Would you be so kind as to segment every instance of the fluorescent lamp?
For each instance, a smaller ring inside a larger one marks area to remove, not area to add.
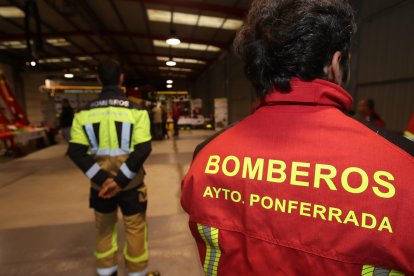
[[[183,72],[192,72],[193,70],[189,68],[183,68],[171,67],[173,68],[169,67],[163,67],[161,66],[157,68],[162,71],[166,71]]]
[[[78,55],[77,60],[82,61],[92,60],[92,57],[90,56],[79,56]]]
[[[173,82],[173,80],[167,80],[166,83],[168,84],[172,84]]]
[[[162,73],[159,75],[166,77],[182,78],[186,78],[187,76],[188,75],[180,74],[176,74],[169,72],[167,73]]]
[[[221,27],[222,26],[225,19],[223,18],[216,17],[206,16],[201,15],[199,20],[198,22],[198,26],[202,27],[206,27],[215,28],[217,29]]]
[[[243,23],[243,21],[235,19],[228,19],[224,17],[220,17],[200,15],[196,14],[179,12],[175,12],[171,13],[171,11],[152,9],[147,9],[148,20],[152,21],[166,23],[171,23],[171,18],[173,24],[178,24],[182,25],[195,26],[218,29],[221,28],[228,30],[234,31],[240,29]]]
[[[4,41],[0,43],[0,46],[2,46],[4,50],[5,49],[23,49],[27,47],[25,41]]]
[[[56,63],[67,62],[71,62],[71,59],[66,57],[61,57],[63,58],[53,58],[41,59],[40,58],[39,63]]]
[[[14,45],[10,47],[13,49],[23,49],[27,48],[27,45],[23,44],[19,44],[21,45]]]
[[[65,76],[63,77],[68,78],[74,78],[74,74],[68,73],[67,73],[63,75]]]
[[[210,45],[209,44],[206,50],[207,51],[214,52],[218,52],[222,50],[218,47]]]
[[[71,44],[64,38],[52,38],[50,39],[46,39],[46,42],[52,45],[52,46],[59,47],[68,46]]]
[[[25,16],[24,12],[20,9],[16,7],[12,6],[2,6],[4,7],[0,7],[0,17],[11,18],[22,18]]]
[[[3,44],[7,46],[12,46],[24,44],[23,43],[22,41],[5,41],[1,44]]]
[[[45,59],[45,63],[57,63],[61,62],[61,59],[57,58],[47,58],[49,59]]]
[[[201,51],[205,51],[207,49],[208,45],[202,44],[196,44],[192,43],[191,45],[190,43],[189,49],[194,50]]]
[[[239,20],[231,19],[226,19],[225,23],[224,23],[222,28],[224,29],[233,30],[237,30],[241,28],[243,24],[243,21]]]
[[[186,59],[182,62],[186,63],[199,64],[205,64],[206,62],[194,59]]]
[[[162,56],[158,56],[156,57],[157,61],[167,61],[170,59],[168,57]]]
[[[174,14],[173,19],[174,17],[173,23],[176,24],[189,25],[193,26],[197,24],[198,19],[199,15],[195,14],[185,13],[178,12],[174,12]]]
[[[151,9],[147,9],[147,14],[148,18],[150,21],[165,22],[170,22],[171,18],[171,13],[170,11],[160,10]]]

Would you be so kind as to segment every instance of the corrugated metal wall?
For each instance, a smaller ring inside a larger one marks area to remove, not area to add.
[[[355,97],[355,103],[364,98],[373,98],[376,102],[378,111],[386,122],[386,128],[396,131],[403,131],[408,121],[410,115],[414,110],[414,0],[354,0],[353,4],[358,11],[359,32],[356,38],[353,56],[352,73],[352,81],[349,88],[350,93]],[[205,115],[214,113],[212,100],[216,97],[229,97],[229,121],[233,122],[239,120],[250,113],[254,91],[244,75],[241,61],[232,54],[227,54],[204,73],[195,83],[192,95],[203,99]]]
[[[357,75],[356,102],[364,98],[371,98],[376,101],[377,109],[385,121],[387,128],[396,131],[403,131],[414,108],[414,0],[400,0],[364,0],[360,11],[359,38],[359,50]]]
[[[240,59],[238,59],[234,54],[228,53],[222,56],[220,60],[210,67],[195,83],[192,93],[192,98],[199,98],[203,99],[203,113],[206,115],[214,114],[214,98],[228,97],[229,123],[238,121],[250,114],[251,108],[253,101],[254,90],[244,75],[242,64]]]
[[[39,88],[42,84],[43,86],[48,75],[45,74],[29,72],[21,74],[24,81],[24,91],[26,102],[26,110],[29,120],[32,125],[38,125],[42,123],[45,119],[43,107],[46,102],[49,102],[49,98],[47,94],[40,93]]]

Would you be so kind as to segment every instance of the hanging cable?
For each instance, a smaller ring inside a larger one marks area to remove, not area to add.
[[[177,37],[177,33],[174,27],[174,8],[171,9],[170,24],[170,30],[169,37],[166,41],[167,44],[172,45],[177,45],[181,43],[180,39]]]
[[[33,65],[37,65],[35,63],[39,53],[43,50],[42,36],[41,29],[41,25],[39,12],[36,0],[27,0],[24,7],[25,15],[25,27],[26,43],[27,45],[29,62]],[[35,24],[35,32],[34,36],[32,35],[31,24],[31,18],[32,16]],[[33,38],[33,44],[32,41],[32,36]]]

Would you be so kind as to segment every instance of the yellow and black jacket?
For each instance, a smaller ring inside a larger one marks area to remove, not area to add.
[[[144,174],[142,166],[151,151],[151,145],[150,124],[147,110],[140,110],[134,103],[129,100],[119,88],[115,87],[104,87],[103,91],[98,99],[91,102],[76,114],[74,118],[71,133],[71,139],[68,151],[69,156],[86,175],[92,182],[92,187],[98,189],[108,177],[112,177],[120,187],[126,190],[136,187],[142,183]]]

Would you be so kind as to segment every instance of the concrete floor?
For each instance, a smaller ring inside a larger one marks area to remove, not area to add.
[[[0,275],[95,275],[93,251],[94,237],[93,211],[88,208],[88,196],[89,184],[86,178],[65,155],[66,145],[57,145],[22,158],[0,164]],[[148,221],[149,225],[150,269],[158,269],[163,276],[188,275],[203,275],[195,246],[187,226],[187,216],[182,210],[179,203],[180,193],[180,182],[190,163],[195,146],[214,132],[208,131],[187,131],[181,133],[180,138],[157,142],[153,142],[153,152],[145,164],[147,173],[146,182],[149,192]],[[121,261],[120,275],[124,275],[124,267]],[[119,245],[123,244],[123,235],[120,235]],[[120,252],[118,260],[122,260]]]

